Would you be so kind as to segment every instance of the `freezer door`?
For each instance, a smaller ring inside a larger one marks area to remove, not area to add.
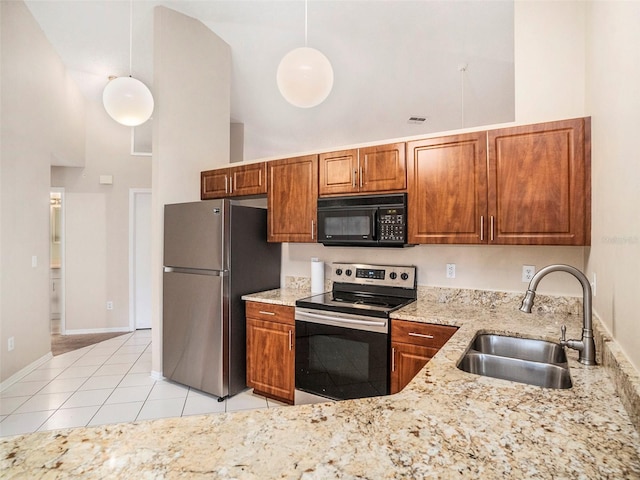
[[[223,306],[223,283],[226,277],[210,275],[164,272],[163,299],[163,375],[174,381],[220,397],[226,396],[228,388],[228,373],[226,373],[224,339],[228,337]]]
[[[164,216],[164,265],[170,267],[191,268],[207,270],[222,270],[226,268],[224,261],[224,226],[225,204],[224,200],[212,200],[199,202],[165,205]]]

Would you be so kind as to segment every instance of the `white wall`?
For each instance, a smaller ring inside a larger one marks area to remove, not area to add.
[[[130,151],[131,129],[112,120],[99,102],[87,102],[86,117],[86,164],[84,168],[52,167],[51,186],[65,188],[65,202],[66,214],[65,327],[66,333],[79,333],[89,331],[125,330],[129,328],[129,188],[149,188],[151,184],[151,156],[131,156]],[[113,175],[113,185],[99,185],[99,175]],[[106,301],[113,301],[113,310],[106,311]]]
[[[587,84],[587,104],[592,117],[592,151],[593,205],[592,246],[587,264],[590,277],[597,274],[597,291],[593,307],[636,368],[640,370],[640,314],[637,307],[640,294],[640,152],[636,143],[640,125],[637,115],[640,110],[640,63],[639,59],[640,31],[640,2],[592,2],[588,7]]]
[[[156,104],[153,127],[152,234],[152,325],[153,336],[152,369],[158,375],[162,369],[162,270],[163,206],[167,204],[200,200],[200,171],[229,163],[230,149],[229,137],[231,56],[230,47],[221,39],[199,21],[163,7],[157,7],[154,12],[154,96]]]
[[[4,381],[16,372],[50,352],[49,288],[49,208],[50,166],[53,155],[57,155],[77,164],[84,162],[84,143],[76,140],[84,137],[84,106],[78,88],[68,77],[63,65],[23,2],[4,2],[0,3],[1,19],[1,59],[2,81],[0,117],[1,144],[0,149],[1,165],[0,260],[1,264],[0,347],[0,381]],[[7,337],[15,337],[15,350],[8,352]],[[32,267],[32,256],[37,258],[37,266]],[[61,103],[59,98],[67,98],[68,102]]]

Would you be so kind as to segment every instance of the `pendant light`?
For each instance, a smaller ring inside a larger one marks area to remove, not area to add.
[[[103,91],[103,105],[108,114],[117,122],[126,126],[135,126],[140,125],[148,120],[153,112],[154,104],[153,96],[147,86],[141,81],[136,79],[131,76],[132,66],[132,30],[133,22],[132,18],[133,4],[132,0],[130,2],[130,27],[129,64],[129,77],[109,77],[109,82],[105,87]]]
[[[302,108],[309,108],[317,106],[327,98],[332,89],[334,77],[331,64],[325,55],[319,51],[307,46],[307,0],[305,0],[305,46],[292,50],[282,58],[277,70],[277,83],[280,93],[292,105]]]

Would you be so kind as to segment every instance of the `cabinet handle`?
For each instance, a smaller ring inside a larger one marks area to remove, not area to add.
[[[275,312],[261,311],[258,312],[261,314],[274,316],[275,314]]]
[[[353,170],[352,175],[352,187],[356,188],[356,182],[357,170]]]
[[[293,349],[292,334],[292,330],[289,330],[288,335],[289,333],[289,350],[291,351]]]
[[[228,193],[229,193],[228,190],[228,176],[225,175],[225,194]]]
[[[231,177],[229,178],[230,192],[228,193],[232,194],[233,192],[233,177]]]
[[[483,241],[484,239],[484,216],[481,216],[480,219],[480,240]]]
[[[364,168],[360,167],[359,174],[359,185],[361,189],[363,185],[363,169]]]
[[[315,223],[312,219],[311,221],[311,239],[313,240],[315,239],[314,230],[314,223]]]
[[[494,241],[494,215],[490,216],[490,240],[493,241]]]
[[[428,334],[424,334],[413,332],[409,332],[408,334],[409,336],[425,338],[429,339],[433,339],[435,337],[432,335]]]
[[[394,347],[392,347],[392,359],[391,371],[394,372],[395,372],[395,353],[396,351]]]

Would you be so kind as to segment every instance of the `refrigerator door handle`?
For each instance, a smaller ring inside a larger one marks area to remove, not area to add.
[[[188,268],[174,267],[170,267],[164,266],[164,273],[176,273],[191,274],[213,276],[227,276],[229,272],[228,270],[212,270],[202,269]]]

